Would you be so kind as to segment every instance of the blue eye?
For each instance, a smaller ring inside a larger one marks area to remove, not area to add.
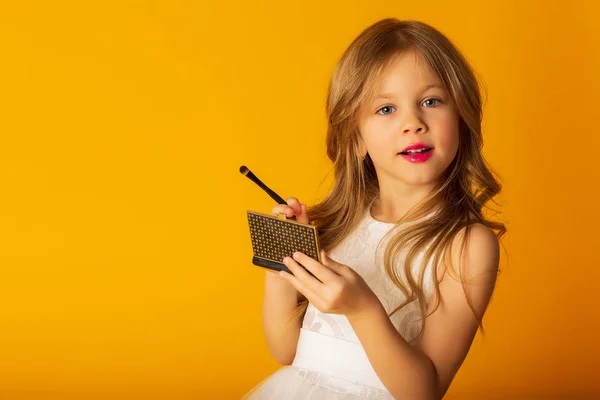
[[[429,99],[425,100],[426,101],[422,104],[424,104],[430,101],[438,101],[436,102],[441,103],[441,101],[437,99],[433,98]]]
[[[386,109],[395,108],[392,106],[385,106],[383,107],[377,111],[377,114],[384,115],[388,115],[388,113],[380,114],[380,111]]]

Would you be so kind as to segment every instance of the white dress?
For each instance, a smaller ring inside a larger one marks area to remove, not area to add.
[[[347,318],[343,315],[322,313],[309,303],[300,332],[295,358],[292,365],[284,366],[258,384],[245,395],[242,400],[298,399],[333,400],[368,399],[386,400],[393,398],[378,377]],[[395,225],[375,220],[367,207],[362,220],[358,227],[333,249],[328,253],[329,257],[352,268],[360,274],[382,303],[388,314],[406,298],[387,276],[383,268],[382,256],[384,248],[383,244],[375,255],[377,243]],[[412,303],[391,316],[391,320],[401,335],[408,340],[414,338],[420,330],[419,309],[417,303]],[[431,260],[427,266],[425,285],[426,299],[430,298],[433,289]],[[412,270],[415,276],[422,257],[422,252],[416,259]]]

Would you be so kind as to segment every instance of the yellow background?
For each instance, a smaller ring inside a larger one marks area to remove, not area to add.
[[[275,202],[237,171],[243,163],[279,194],[313,204],[324,196],[331,181],[324,149],[326,85],[338,57],[360,31],[382,17],[421,19],[446,33],[470,59],[487,84],[489,97],[485,110],[485,155],[502,179],[502,219],[509,229],[498,287],[486,318],[487,342],[479,336],[447,395],[447,399],[576,398],[600,394],[600,384],[592,380],[600,367],[598,292],[599,273],[598,186],[600,36],[597,30],[599,10],[594,1],[524,1],[382,2],[341,0],[328,2],[80,1],[33,2],[20,0],[0,3],[0,399],[236,399],[278,368],[264,344],[260,321],[264,271],[252,265],[246,209],[269,212]]]

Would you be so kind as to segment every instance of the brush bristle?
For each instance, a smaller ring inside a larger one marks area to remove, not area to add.
[[[239,170],[241,171],[239,172],[243,174],[244,175],[248,175],[246,174],[250,171],[249,170],[246,166],[242,165]]]

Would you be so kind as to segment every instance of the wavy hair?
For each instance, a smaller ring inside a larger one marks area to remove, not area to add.
[[[483,115],[480,87],[472,67],[451,41],[435,28],[419,21],[387,18],[373,24],[360,33],[343,54],[335,68],[328,87],[326,110],[328,125],[326,139],[327,156],[333,163],[334,185],[330,193],[319,203],[307,208],[308,219],[317,227],[320,246],[327,251],[334,248],[359,224],[367,209],[379,194],[378,177],[369,155],[363,160],[359,151],[360,135],[357,122],[361,107],[373,94],[373,89],[383,69],[402,52],[414,51],[423,58],[436,74],[454,102],[459,118],[459,146],[456,156],[440,177],[436,186],[426,198],[406,213],[385,236],[390,239],[385,251],[383,260],[385,272],[406,298],[388,316],[393,314],[414,301],[418,301],[422,324],[421,330],[415,340],[421,336],[427,318],[440,305],[439,279],[433,279],[437,302],[434,310],[426,316],[426,292],[424,288],[427,262],[433,259],[433,265],[437,267],[442,257],[451,272],[451,250],[455,237],[463,231],[461,255],[468,242],[471,225],[481,223],[493,230],[498,240],[507,232],[504,224],[486,219],[483,214],[484,206],[502,189],[481,153],[483,142],[481,124]],[[305,313],[309,301],[303,298],[287,323],[297,320]],[[415,258],[420,252],[424,255],[416,277],[412,273]],[[468,303],[477,320],[479,329],[485,334],[483,323],[467,296]],[[403,265],[393,264],[402,249],[408,249]],[[399,230],[400,224],[412,221],[409,228]],[[430,214],[434,210],[433,217],[422,220],[423,216]]]

